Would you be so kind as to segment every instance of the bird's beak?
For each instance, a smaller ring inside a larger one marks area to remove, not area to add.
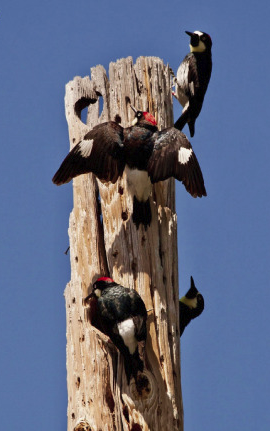
[[[132,126],[136,125],[138,121],[138,119],[139,118],[135,117],[131,124],[132,124]],[[137,111],[134,106],[130,104],[131,109],[134,111],[135,115],[137,114]]]
[[[85,304],[87,302],[94,296],[94,292],[92,292],[85,298],[84,299]]]
[[[185,33],[191,37],[194,33],[193,32],[185,31]]]
[[[137,111],[134,106],[130,104],[131,109],[133,110],[136,115]]]

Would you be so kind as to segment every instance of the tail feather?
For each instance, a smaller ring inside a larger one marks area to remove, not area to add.
[[[124,356],[124,366],[127,380],[128,386],[130,383],[130,381],[132,373],[132,366],[130,358],[130,355],[126,355],[128,356]]]
[[[174,127],[179,130],[182,131],[187,122],[189,129],[191,138],[192,137],[193,137],[195,133],[195,119],[190,119],[190,110],[188,109],[186,109],[174,124]]]
[[[124,366],[127,380],[128,384],[130,384],[130,380],[132,375],[134,377],[135,381],[137,381],[137,377],[138,371],[143,372],[144,367],[144,363],[143,362],[140,358],[137,349],[136,352],[132,355],[128,355],[124,356]]]
[[[133,205],[133,213],[132,218],[138,230],[140,224],[141,224],[145,225],[144,226],[146,230],[149,225],[150,227],[151,219],[152,219],[151,212],[150,202],[149,197],[146,202],[142,201],[139,201],[134,194]]]
[[[195,120],[192,120],[188,122],[189,132],[190,130],[190,136],[193,137],[195,133]]]
[[[187,122],[189,118],[189,114],[188,110],[189,109],[185,110],[175,123],[174,126],[177,129],[181,131]]]

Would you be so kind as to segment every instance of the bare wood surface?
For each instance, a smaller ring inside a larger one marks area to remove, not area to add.
[[[174,179],[154,185],[151,202],[152,224],[146,231],[141,225],[138,231],[130,218],[132,211],[132,201],[124,175],[116,184],[103,184],[90,174],[74,178],[74,208],[70,216],[69,234],[70,238],[71,280],[65,291],[67,318],[67,373],[68,395],[68,431],[78,430],[157,431],[162,430],[183,431],[183,417],[180,378],[180,346],[178,308],[177,222],[175,211],[175,198]],[[109,64],[109,80],[102,65],[91,68],[91,79],[77,77],[67,84],[65,102],[71,149],[95,124],[114,119],[116,114],[121,115],[121,126],[128,127],[134,117],[126,98],[138,109],[146,110],[154,114],[160,129],[173,125],[172,103],[169,68],[157,57],[140,57],[134,66],[131,57]],[[144,373],[146,379],[141,391],[137,391],[134,381],[127,385],[122,358],[106,336],[91,325],[91,313],[83,303],[83,298],[87,296],[91,285],[97,276],[109,275],[117,282],[127,287],[134,288],[140,293],[148,310],[148,337],[146,345],[146,365]],[[87,125],[81,122],[79,110],[89,103],[87,119]],[[103,110],[99,117],[99,105],[103,97]],[[102,212],[102,222],[100,215],[100,204]]]

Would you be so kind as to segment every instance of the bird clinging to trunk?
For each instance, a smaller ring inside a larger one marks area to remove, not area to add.
[[[187,122],[190,132],[190,136],[193,137],[195,132],[195,122],[202,108],[205,95],[211,75],[212,67],[212,56],[211,52],[212,42],[211,37],[206,33],[199,31],[192,32],[186,31],[186,32],[190,37],[190,52],[184,59],[178,69],[176,78],[173,81],[173,86],[175,86],[175,90],[173,94],[178,100],[183,107],[182,114],[174,126],[181,131]]]
[[[200,293],[195,286],[194,281],[191,275],[191,284],[190,288],[187,292],[179,301],[180,325],[180,336],[183,334],[184,330],[191,320],[197,317],[201,314],[204,309],[204,298]]]
[[[147,335],[146,320],[147,322],[147,311],[144,302],[138,293],[133,289],[126,288],[118,284],[108,277],[101,277],[94,283],[92,292],[85,300],[92,298],[96,301],[96,310],[97,314],[96,319],[102,331],[109,336],[111,340],[119,350],[124,359],[124,364],[128,385],[132,375],[137,382],[137,377],[138,371],[143,371],[144,367],[144,360],[145,346]]]
[[[136,115],[131,127],[122,128],[117,122],[109,121],[96,126],[90,131],[85,136],[69,153],[64,160],[52,180],[57,185],[65,184],[78,175],[92,172],[102,181],[115,183],[125,170],[127,177],[128,188],[133,197],[133,211],[132,218],[138,230],[140,223],[147,229],[151,222],[151,211],[149,198],[152,190],[151,184],[173,177],[183,182],[186,189],[194,198],[206,196],[206,192],[202,173],[195,154],[186,136],[180,131],[171,126],[159,132],[154,116],[148,112],[138,111],[132,107]]]

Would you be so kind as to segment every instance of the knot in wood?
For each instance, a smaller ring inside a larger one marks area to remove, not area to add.
[[[74,431],[92,431],[92,430],[88,422],[84,420],[82,422],[81,420],[74,429]]]

